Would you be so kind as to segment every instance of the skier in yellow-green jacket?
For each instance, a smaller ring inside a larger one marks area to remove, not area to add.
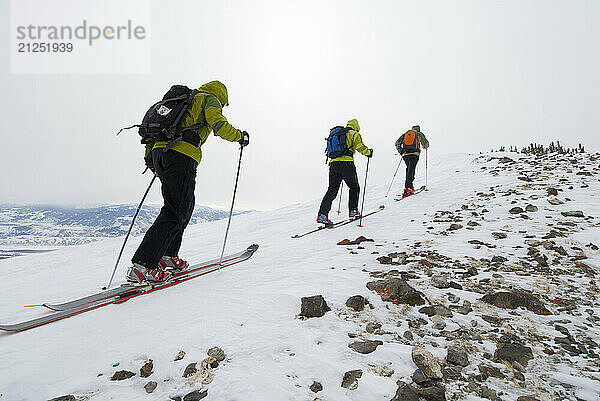
[[[249,144],[249,134],[233,127],[222,114],[222,108],[229,103],[227,88],[220,81],[212,81],[201,86],[184,113],[177,127],[182,139],[175,141],[157,141],[146,145],[145,159],[147,167],[159,177],[164,204],[156,220],[148,230],[132,259],[132,264],[126,278],[132,282],[163,282],[171,277],[168,270],[175,271],[185,269],[189,264],[178,256],[183,233],[192,215],[195,204],[194,192],[197,167],[202,157],[201,146],[206,142],[211,131],[217,136],[231,142],[238,142],[242,147]]]
[[[363,142],[361,136],[359,122],[355,119],[350,119],[345,127],[336,127],[332,128],[328,139],[327,150],[327,156],[331,159],[329,165],[329,184],[328,189],[321,203],[318,213],[317,222],[326,225],[331,225],[332,223],[328,216],[333,200],[336,198],[342,179],[349,188],[349,196],[348,205],[350,218],[360,218],[360,213],[358,209],[359,195],[360,189],[353,156],[356,151],[370,158],[373,154],[373,149],[369,149]]]

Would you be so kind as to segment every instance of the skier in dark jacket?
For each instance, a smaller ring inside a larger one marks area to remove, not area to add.
[[[192,215],[195,204],[195,188],[196,170],[202,156],[201,148],[211,131],[217,136],[232,142],[238,142],[242,147],[249,144],[249,135],[231,126],[222,114],[222,107],[228,104],[228,94],[225,85],[218,81],[213,81],[201,86],[181,120],[178,127],[183,128],[198,124],[202,127],[183,134],[183,139],[165,151],[168,142],[160,141],[147,145],[145,157],[146,165],[157,175],[161,182],[161,188],[164,204],[156,220],[146,233],[132,259],[132,264],[127,275],[128,280],[134,282],[164,282],[171,277],[170,269],[175,271],[185,269],[189,264],[178,257],[184,231]]]
[[[403,158],[406,165],[405,190],[404,188],[403,196],[408,196],[414,194],[414,188],[413,183],[417,164],[419,159],[421,148],[422,147],[426,149],[429,147],[429,143],[424,134],[420,130],[420,125],[414,125],[411,129],[399,137],[395,144],[397,150]]]
[[[360,127],[356,119],[352,119],[347,122],[346,143],[350,154],[331,159],[329,166],[329,184],[328,189],[321,203],[318,214],[317,222],[327,225],[333,224],[328,217],[332,202],[336,198],[340,184],[343,180],[349,188],[349,198],[348,205],[350,218],[359,218],[360,214],[358,210],[359,194],[360,189],[354,161],[353,154],[357,151],[368,157],[372,157],[373,153],[373,149],[369,149],[363,142],[360,132]]]

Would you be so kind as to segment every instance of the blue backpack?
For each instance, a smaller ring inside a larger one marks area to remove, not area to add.
[[[325,152],[327,157],[331,159],[340,157],[345,155],[352,156],[352,151],[348,148],[347,143],[347,132],[351,129],[346,127],[337,126],[330,129],[330,133],[328,138],[326,138],[327,144]]]

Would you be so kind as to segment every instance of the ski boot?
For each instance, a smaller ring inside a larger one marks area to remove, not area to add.
[[[170,269],[178,271],[183,271],[189,267],[189,263],[186,261],[176,256],[163,256],[158,263],[163,270]]]
[[[324,224],[325,226],[329,226],[333,225],[333,222],[329,219],[327,215],[323,214],[319,214],[316,221],[318,222],[316,223]]]
[[[133,265],[129,269],[127,276],[127,281],[138,284],[143,282],[154,283],[163,283],[167,281],[171,278],[171,273],[168,272],[159,268],[149,269],[137,263],[133,263]]]
[[[358,219],[362,216],[361,215],[359,211],[355,209],[356,210],[350,210],[349,213],[349,218],[352,219]]]
[[[414,188],[412,187],[406,187],[402,195],[403,198],[414,194]]]

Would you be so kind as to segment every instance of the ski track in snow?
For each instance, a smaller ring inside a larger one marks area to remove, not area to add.
[[[492,153],[481,155],[446,155],[429,163],[429,190],[400,202],[384,197],[388,185],[368,186],[365,212],[385,203],[387,209],[365,219],[363,229],[352,224],[333,230],[324,230],[296,240],[290,236],[313,228],[319,200],[267,212],[255,212],[233,218],[226,252],[236,252],[255,242],[261,246],[250,260],[215,273],[117,305],[112,305],[20,333],[0,334],[0,400],[42,400],[66,394],[93,400],[164,400],[202,387],[180,376],[189,363],[203,360],[209,347],[220,346],[228,357],[214,372],[214,380],[206,386],[209,400],[370,400],[391,400],[397,388],[396,380],[408,382],[416,367],[411,358],[411,345],[398,340],[408,328],[406,319],[427,318],[414,307],[385,303],[364,285],[374,279],[367,273],[394,269],[419,275],[408,284],[423,292],[431,303],[449,303],[445,296],[451,292],[473,303],[474,312],[446,319],[448,332],[477,320],[480,327],[491,327],[479,316],[487,314],[511,319],[505,330],[519,333],[534,332],[554,338],[559,335],[548,322],[567,319],[570,327],[588,327],[590,338],[600,339],[599,325],[585,321],[587,305],[578,314],[562,314],[555,305],[545,302],[554,315],[540,316],[521,308],[514,311],[480,303],[481,292],[433,288],[421,265],[383,266],[375,258],[393,252],[433,251],[462,262],[499,255],[516,265],[528,252],[523,237],[529,233],[538,240],[561,220],[576,221],[580,229],[567,237],[553,239],[574,255],[573,245],[583,249],[588,258],[584,262],[598,270],[600,253],[584,247],[586,243],[600,244],[600,212],[598,167],[591,177],[577,175],[559,162],[553,176],[532,187],[517,178],[519,168],[492,173],[500,157],[507,156],[520,162],[534,158],[514,153]],[[3,323],[13,323],[49,313],[41,308],[23,308],[28,304],[65,301],[97,291],[106,284],[122,241],[122,237],[45,253],[0,260],[1,282],[0,317]],[[518,386],[514,381],[491,378],[485,384],[499,393],[501,399],[514,400],[520,395],[535,394],[539,400],[570,399],[598,400],[600,396],[599,359],[565,358],[545,354],[543,344],[530,343],[534,357],[525,369],[525,388]],[[218,257],[227,221],[223,220],[188,227],[180,255],[193,263]],[[501,279],[483,267],[469,281],[488,279],[507,287],[525,288],[550,299],[559,286],[539,275],[499,271]],[[332,310],[320,318],[298,319],[301,297],[322,294]],[[359,333],[359,338],[381,339],[385,343],[366,356],[348,349],[349,333]],[[483,351],[494,354],[495,342],[486,339],[472,344],[477,348],[463,374],[478,374],[477,365],[484,360]],[[448,233],[449,222],[433,222],[438,211],[461,211],[465,228]],[[414,338],[443,361],[449,342],[443,337]],[[358,294],[366,296],[374,307],[357,313],[344,306],[348,297]],[[344,372],[360,368],[364,372],[356,391],[340,387]],[[556,278],[584,294],[590,287],[590,278],[579,276]],[[531,203],[539,207],[529,221],[507,213],[510,208]],[[126,262],[142,238],[131,238],[116,276],[118,282],[125,274]],[[481,400],[450,383],[446,387],[448,399]],[[557,198],[573,200],[557,206],[548,204],[545,187],[565,188]],[[368,321],[378,321],[395,336],[367,334],[363,328]],[[365,249],[336,245],[340,240],[361,235],[375,240],[361,244]],[[486,207],[490,212],[475,219],[481,224],[468,231],[469,212]],[[121,368],[137,373],[132,379],[116,382],[108,379]],[[147,379],[139,378],[139,368],[150,358],[154,363],[154,373]],[[560,211],[579,210],[596,219],[562,218]],[[379,376],[374,370],[385,365],[395,370],[392,377]],[[482,245],[478,250],[467,241],[475,239],[498,246],[492,250]],[[420,161],[415,185],[424,184],[424,160]],[[143,387],[150,379],[159,382],[153,394],[146,394]],[[316,380],[323,384],[323,390],[316,395],[307,388]],[[493,186],[498,196],[487,199],[476,193],[488,193]],[[402,177],[399,173],[392,191],[401,192]],[[597,290],[592,309],[597,317],[600,313]],[[495,241],[491,232],[505,232],[508,238]],[[187,353],[183,361],[172,361],[181,349]],[[337,221],[337,199],[330,217]],[[573,182],[559,182],[563,175]],[[503,195],[511,188],[519,193]]]

